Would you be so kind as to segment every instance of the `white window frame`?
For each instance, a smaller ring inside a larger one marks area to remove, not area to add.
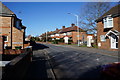
[[[51,35],[51,37],[54,37],[54,35]]]
[[[104,22],[104,28],[112,28],[113,27],[113,18],[111,17],[111,15],[108,15],[107,17],[103,19],[103,22]],[[112,25],[109,25],[109,23]],[[111,23],[110,22],[111,22]]]
[[[7,41],[3,41],[5,42],[8,42],[8,36],[5,37],[7,37]]]
[[[67,35],[72,35],[72,33],[71,32],[67,32]]]
[[[106,35],[100,35],[100,41],[105,42],[106,41],[105,36]]]
[[[59,34],[55,34],[55,36],[61,36]]]
[[[68,35],[66,34],[68,33],[63,33],[64,36]]]
[[[107,28],[107,19],[105,17],[103,20],[104,24],[104,28]]]

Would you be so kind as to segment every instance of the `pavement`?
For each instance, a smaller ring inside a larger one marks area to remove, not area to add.
[[[55,78],[54,75],[52,71],[52,69],[47,56],[46,55],[45,51],[44,50],[45,48],[49,48],[47,46],[40,44],[36,44],[32,45],[33,47],[33,56],[32,61],[29,67],[25,76],[24,80],[49,80],[47,79],[52,80],[56,79]]]
[[[105,55],[117,57],[119,57],[118,51],[110,51],[102,49],[93,48],[83,47],[79,47],[76,45],[65,45],[65,47],[71,47],[72,48],[81,50],[86,51],[93,53],[99,53]]]
[[[43,45],[39,43],[36,44],[38,45],[33,46],[34,51],[33,52],[33,60],[26,76],[25,80],[44,80],[42,79],[47,80],[45,79],[58,80],[66,79],[75,80],[105,80],[101,77],[100,73],[101,67],[99,66],[106,64],[116,62],[118,62],[118,58],[113,56],[111,56],[104,54],[98,53],[98,51],[90,48],[89,49],[77,47],[75,47],[67,45],[61,45],[45,44]]]

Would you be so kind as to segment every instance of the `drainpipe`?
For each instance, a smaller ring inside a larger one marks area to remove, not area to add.
[[[14,20],[15,14],[13,14],[11,18],[11,49],[13,47],[12,44],[12,37],[13,39],[12,33],[14,24]]]

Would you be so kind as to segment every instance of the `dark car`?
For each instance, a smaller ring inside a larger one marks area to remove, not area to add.
[[[100,67],[102,67],[101,71],[101,75],[103,79],[104,80],[120,80],[120,62],[114,62],[116,63],[107,64]]]

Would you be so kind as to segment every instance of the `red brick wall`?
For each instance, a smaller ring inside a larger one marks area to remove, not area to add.
[[[15,46],[22,46],[22,50],[23,49],[24,43],[23,42],[23,38],[24,32],[20,30],[16,29],[18,28],[13,27],[12,38],[12,48],[15,49]]]
[[[9,46],[11,46],[11,17],[0,17],[1,21],[0,19],[1,26],[0,24],[0,30],[2,30],[2,35],[4,35],[8,36],[8,42],[4,43],[7,44]]]
[[[101,43],[101,47],[98,48],[103,49],[114,51],[118,50],[116,49],[111,49],[110,40],[111,39],[106,39],[106,41],[105,42],[101,42],[100,39],[100,35],[104,35],[109,31],[105,32],[104,31],[104,24],[101,22],[103,21],[97,23],[97,43]],[[113,22],[114,26],[111,30],[115,30],[120,31],[119,21],[118,23],[119,18],[118,17],[114,18],[113,17],[114,24]]]
[[[72,32],[72,34],[73,42],[76,43],[78,39],[77,34],[78,36],[78,32]],[[79,40],[82,40],[82,35],[84,35],[84,41],[87,41],[87,36],[86,32],[79,32],[79,37],[80,35]]]
[[[15,20],[14,22],[15,18],[13,17],[0,17],[2,20],[0,20],[0,23],[3,25],[0,25],[0,29],[2,30],[2,35],[4,35],[8,36],[8,42],[5,42],[5,44],[8,44],[6,45],[11,46],[12,44],[12,49],[15,49],[15,46],[22,46],[23,49],[24,47],[23,43],[24,45],[23,41],[25,40],[23,40],[24,32],[25,31],[19,30],[18,29],[14,27],[14,24]],[[12,25],[12,29],[11,27]],[[12,31],[12,32],[11,33],[11,31]],[[11,34],[12,34],[12,35],[11,36]],[[11,43],[11,41],[12,41],[12,42]]]

